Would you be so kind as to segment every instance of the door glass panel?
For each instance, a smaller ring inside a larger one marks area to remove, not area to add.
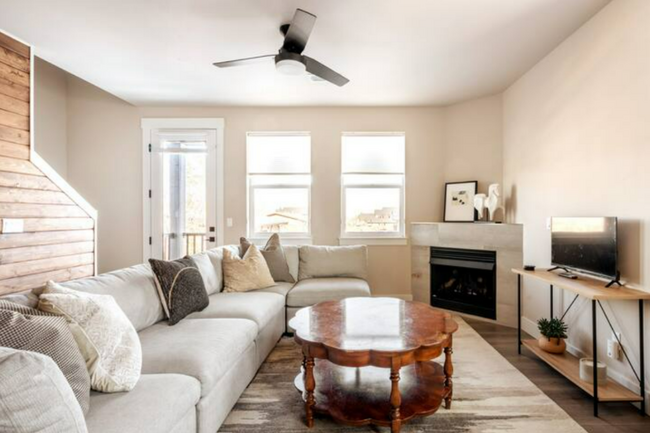
[[[207,219],[207,147],[205,142],[181,142],[163,141],[161,144],[162,160],[162,255],[164,260],[173,260],[188,255],[196,254],[206,249]]]

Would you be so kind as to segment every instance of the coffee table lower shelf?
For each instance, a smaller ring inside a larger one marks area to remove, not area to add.
[[[316,405],[313,410],[317,413],[329,415],[337,422],[357,426],[371,424],[390,427],[391,421],[390,417],[391,409],[390,400],[391,386],[389,369],[370,367],[341,367],[324,360],[316,359],[314,373],[316,385],[315,394]],[[399,386],[402,399],[400,410],[402,422],[417,416],[430,415],[437,411],[452,390],[444,386],[445,376],[441,365],[433,361],[417,363],[401,368]],[[305,400],[303,371],[295,379],[294,384]]]
[[[585,381],[580,378],[578,358],[566,352],[562,354],[553,354],[546,352],[539,348],[537,340],[532,339],[522,340],[522,344],[542,360],[583,390],[593,397],[594,393],[593,384]],[[641,396],[626,388],[616,382],[609,377],[604,384],[598,386],[598,400],[601,402],[639,402],[643,400]]]

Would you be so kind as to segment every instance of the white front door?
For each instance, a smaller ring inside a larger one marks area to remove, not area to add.
[[[151,257],[166,260],[172,260],[197,253],[216,246],[216,130],[169,130],[159,129],[152,131],[150,160],[151,186],[150,195],[151,199]]]

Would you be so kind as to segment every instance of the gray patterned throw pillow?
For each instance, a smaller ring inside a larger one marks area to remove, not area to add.
[[[268,266],[274,281],[277,282],[281,282],[296,283],[290,272],[287,260],[284,251],[280,242],[279,234],[275,233],[270,236],[264,248],[260,249],[260,250]],[[244,237],[240,238],[241,257],[243,257],[248,249],[251,245],[250,241]]]
[[[59,316],[10,302],[0,300],[0,346],[39,353],[49,356],[57,365],[67,380],[75,395],[84,414],[88,412],[90,397],[90,380],[85,361],[79,349],[64,317]]]
[[[170,325],[174,325],[192,312],[201,311],[208,306],[209,300],[203,280],[198,268],[191,258],[186,258],[170,261],[152,259],[148,260],[156,278],[156,283],[162,305]]]

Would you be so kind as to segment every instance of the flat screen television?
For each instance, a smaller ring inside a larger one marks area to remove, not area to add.
[[[551,224],[552,264],[558,267],[599,276],[616,279],[618,274],[617,261],[618,257],[617,248],[617,217],[552,217]]]

